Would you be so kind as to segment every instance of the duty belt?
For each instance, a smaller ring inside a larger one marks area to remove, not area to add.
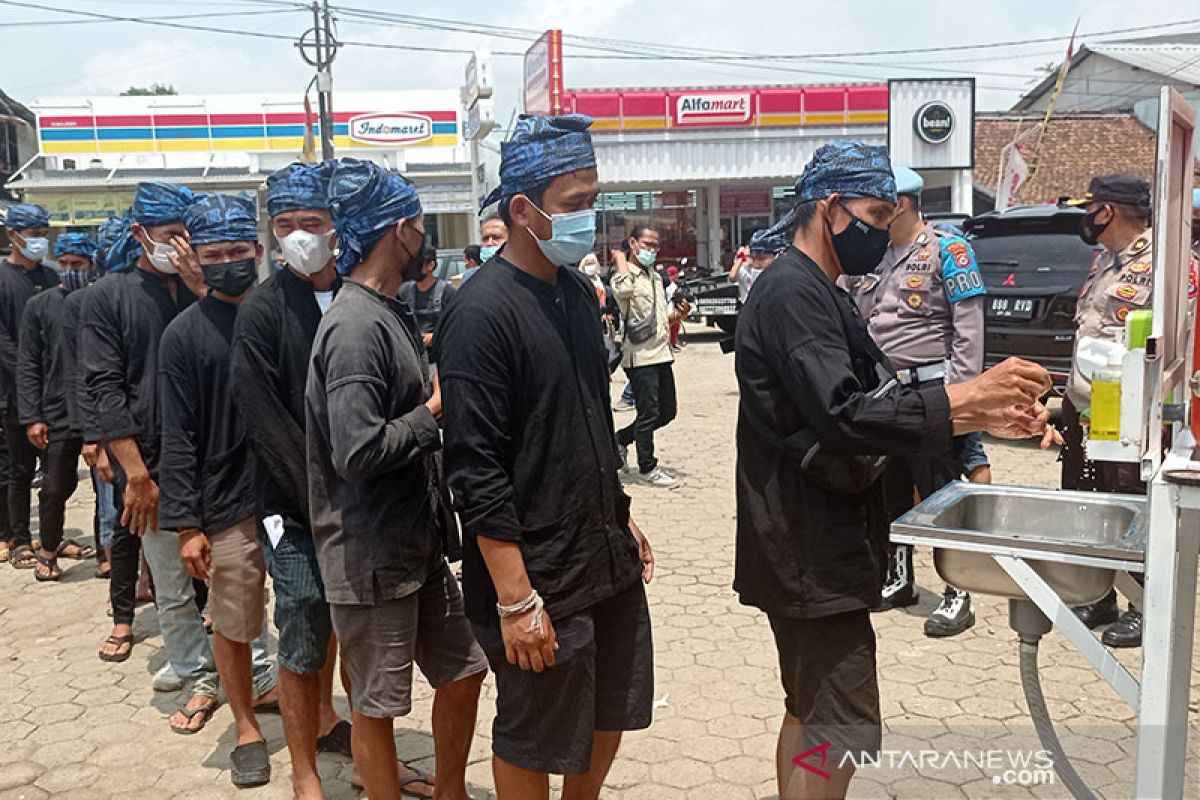
[[[947,369],[945,363],[937,363],[896,371],[896,378],[902,385],[908,385],[939,380],[944,380],[947,374]]]

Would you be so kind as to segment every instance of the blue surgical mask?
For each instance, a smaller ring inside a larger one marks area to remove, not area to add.
[[[546,258],[556,265],[575,265],[589,252],[593,249],[595,242],[595,212],[591,209],[550,215],[541,209],[534,206],[540,213],[552,222],[552,231],[550,240],[541,240],[527,227],[527,231],[532,235]]]
[[[657,254],[654,250],[640,249],[639,250],[635,258],[641,266],[647,269],[649,269],[653,267],[657,259]]]
[[[500,248],[498,245],[488,245],[486,246],[481,246],[480,251],[480,255],[481,263],[489,261],[496,255]]]
[[[39,262],[45,259],[49,251],[49,242],[47,237],[24,237],[25,244],[19,248],[22,255],[32,261]]]

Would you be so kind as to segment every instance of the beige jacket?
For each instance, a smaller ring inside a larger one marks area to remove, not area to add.
[[[627,272],[615,272],[611,279],[611,286],[626,325],[649,318],[653,304],[657,306],[657,329],[655,335],[640,343],[635,343],[626,335],[623,344],[622,367],[626,369],[673,362],[673,355],[670,349],[669,314],[664,285],[656,272],[646,270],[637,264],[630,263]]]

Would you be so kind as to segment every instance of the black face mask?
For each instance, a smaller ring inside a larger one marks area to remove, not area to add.
[[[400,239],[400,245],[401,249],[405,254],[408,257],[401,270],[402,280],[406,282],[411,281],[419,281],[424,276],[424,264],[421,259],[424,248],[423,244],[417,248],[416,252],[409,252],[408,248],[403,239]]]
[[[214,290],[232,297],[241,296],[257,282],[257,261],[254,257],[241,260],[217,264],[202,265],[203,279],[206,285]]]
[[[1111,223],[1111,220],[1103,224],[1097,224],[1096,219],[1097,215],[1106,207],[1102,206],[1101,208],[1086,214],[1080,219],[1080,237],[1087,245],[1095,245],[1099,243],[1099,238]]]
[[[851,276],[862,276],[870,273],[878,266],[887,250],[890,240],[887,228],[877,228],[868,224],[856,216],[843,205],[842,207],[851,218],[851,222],[847,228],[839,233],[833,233],[831,224],[826,220],[826,226],[830,231],[833,247],[844,273]]]

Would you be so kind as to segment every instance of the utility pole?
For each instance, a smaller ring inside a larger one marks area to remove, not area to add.
[[[332,67],[339,45],[334,35],[332,17],[328,0],[313,0],[311,7],[313,15],[313,27],[304,33],[297,45],[302,58],[317,70],[315,80],[318,92],[318,112],[322,158],[331,160],[334,156],[332,86]]]

